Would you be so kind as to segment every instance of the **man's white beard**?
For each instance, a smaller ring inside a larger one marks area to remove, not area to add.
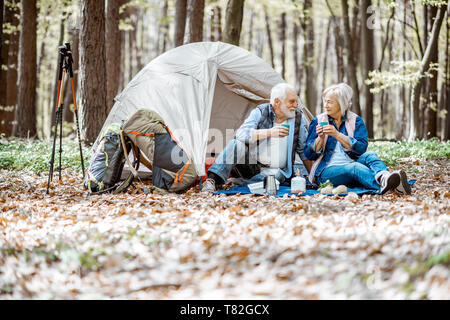
[[[292,111],[287,107],[285,103],[282,103],[281,108],[281,110],[288,119],[296,117],[295,116],[295,110]]]

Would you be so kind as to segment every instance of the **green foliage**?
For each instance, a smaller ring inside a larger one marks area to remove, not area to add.
[[[81,264],[82,268],[89,271],[96,270],[100,269],[102,266],[97,259],[99,257],[93,252],[95,251],[91,249],[84,253],[80,253],[78,257]]]
[[[426,260],[425,265],[430,268],[436,265],[441,264],[446,264],[450,263],[450,251],[447,251],[441,255],[437,255],[433,256],[430,257]]]
[[[333,184],[328,180],[324,183],[320,184],[319,190],[321,190],[326,187],[328,186],[332,186],[333,188]]]
[[[22,170],[35,172],[49,170],[49,160],[50,162],[53,141],[39,140],[30,140],[24,139],[12,138],[8,140],[4,139],[0,140],[0,168],[11,170]],[[77,170],[81,168],[81,161],[77,139],[64,138],[63,140],[62,167],[69,167]],[[88,160],[88,149],[83,147],[83,155],[85,159],[85,166],[87,166]],[[55,159],[59,158],[59,150],[58,139],[55,154]],[[55,169],[59,163],[55,161]]]
[[[421,61],[417,60],[413,60],[409,61],[392,61],[393,68],[392,71],[384,71],[374,70],[369,73],[369,78],[364,81],[368,85],[375,85],[370,91],[372,93],[378,93],[388,88],[398,85],[405,85],[412,86],[423,77],[433,78],[432,71],[439,71],[439,65],[436,63],[431,63],[428,71],[427,71],[422,75],[420,75],[420,71]]]
[[[443,5],[449,4],[448,3],[448,1],[442,0],[423,0],[422,3],[424,5],[428,5],[440,7]]]
[[[450,262],[450,250],[442,254],[438,255],[431,256],[426,259],[425,262],[417,261],[417,263],[411,266],[405,264],[397,263],[398,266],[403,268],[412,277],[418,276],[427,272],[433,267],[441,264],[448,265]]]
[[[381,159],[385,162],[387,166],[395,166],[400,159],[404,158],[408,158],[412,160],[419,160],[424,161],[431,158],[436,158],[443,157],[450,158],[450,141],[442,142],[435,138],[428,140],[419,140],[412,142],[401,141],[397,142],[373,142],[369,144],[368,150],[376,152]]]
[[[23,255],[27,261],[29,261],[31,257],[32,253],[38,256],[44,257],[46,261],[50,263],[58,260],[57,252],[51,251],[44,247],[34,247],[36,248],[29,249],[25,249],[5,248],[0,250],[0,255],[4,254],[5,255],[12,255],[16,256]]]
[[[121,6],[120,6],[119,10],[119,14],[120,14],[124,13],[127,8],[130,7],[140,7],[148,9],[155,9],[155,6],[151,4],[144,0],[131,0],[129,1]]]

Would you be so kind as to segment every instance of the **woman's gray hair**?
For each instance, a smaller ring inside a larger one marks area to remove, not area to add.
[[[286,94],[287,90],[291,90],[295,93],[295,89],[290,85],[286,83],[280,83],[276,85],[271,89],[270,100],[270,102],[273,106],[276,98],[280,99],[280,100],[283,104],[286,97]]]
[[[344,116],[346,111],[350,108],[352,103],[351,100],[353,95],[353,91],[351,87],[348,85],[344,83],[340,83],[331,86],[325,89],[322,95],[323,103],[325,106],[325,102],[327,98],[333,95],[336,96],[337,102],[339,103],[341,111],[342,116]]]

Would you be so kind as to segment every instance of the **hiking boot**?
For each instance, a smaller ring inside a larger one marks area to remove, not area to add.
[[[211,178],[208,178],[203,182],[201,192],[214,193],[216,190],[215,184],[215,180]]]
[[[376,179],[379,184],[380,184],[381,188],[381,194],[383,195],[389,191],[392,191],[396,189],[400,184],[401,178],[399,173],[397,172],[390,172],[386,171],[379,175],[380,176]]]
[[[411,187],[408,182],[407,176],[405,172],[403,170],[394,171],[400,175],[400,183],[398,187],[395,190],[400,193],[403,194],[411,195],[412,192]]]

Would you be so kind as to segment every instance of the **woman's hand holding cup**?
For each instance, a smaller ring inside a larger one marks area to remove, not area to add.
[[[320,122],[316,127],[316,132],[319,137],[323,139],[325,136],[323,129],[324,129],[324,126],[328,125],[328,122]]]

